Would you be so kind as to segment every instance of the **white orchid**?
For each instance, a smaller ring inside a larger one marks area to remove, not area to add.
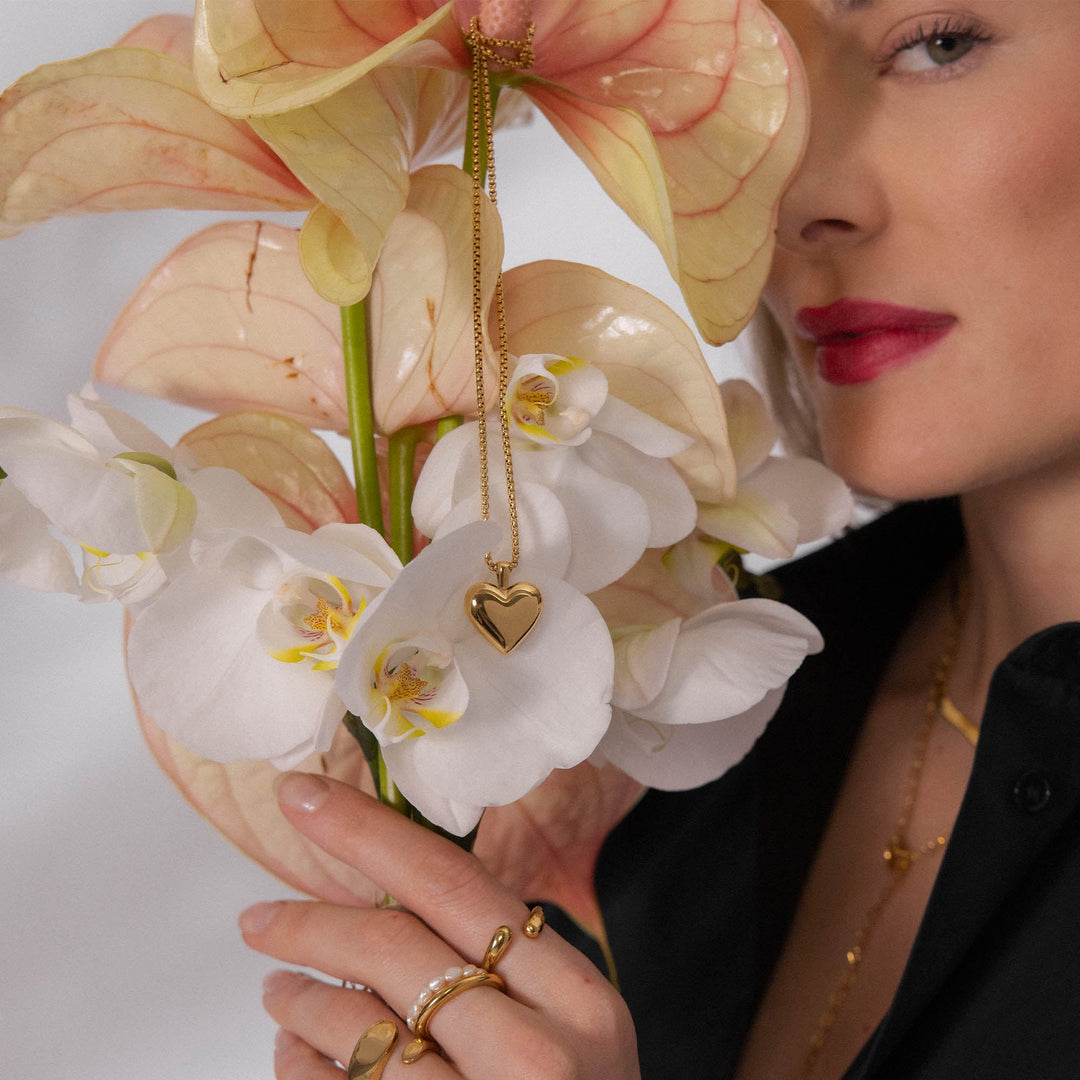
[[[282,527],[256,532],[226,529],[192,545],[193,568],[176,579],[134,619],[128,645],[129,676],[142,707],[156,724],[193,752],[220,762],[267,758],[280,768],[290,767],[315,750],[326,750],[346,710],[335,690],[334,672],[349,639],[371,600],[389,585],[401,565],[380,535],[363,525],[331,523],[310,534]]]
[[[603,619],[586,597],[558,577],[528,577],[543,594],[543,613],[526,638],[506,656],[482,637],[465,612],[464,596],[469,586],[488,577],[483,555],[500,542],[500,529],[493,523],[475,522],[438,539],[407,564],[390,587],[371,606],[343,649],[336,676],[339,697],[378,738],[388,771],[406,798],[434,823],[463,836],[476,825],[485,806],[505,805],[525,795],[554,769],[572,767],[590,756],[609,725],[613,661],[611,640]]]
[[[238,474],[226,469],[198,469],[136,420],[86,391],[68,398],[72,426],[22,409],[0,408],[0,468],[4,469],[2,513],[6,553],[0,562],[0,576],[40,590],[70,592],[87,601],[117,599],[126,605],[138,604],[154,594],[186,561],[186,545],[198,529],[203,532],[242,520],[278,521],[271,502]],[[78,566],[65,545],[52,534],[54,529],[80,553]]]
[[[736,468],[737,486],[734,496],[718,503],[699,503],[697,527],[708,536],[749,552],[775,559],[790,558],[798,545],[838,534],[851,520],[853,505],[851,494],[841,479],[814,459],[777,456],[771,453],[777,439],[777,431],[762,395],[745,380],[728,380],[720,386]],[[708,554],[708,545],[698,545],[699,550],[686,553],[687,566],[696,561],[700,569],[703,556]]]
[[[738,600],[727,578],[715,577],[709,603],[685,587],[658,553],[651,552],[624,579],[594,597],[613,631],[615,658],[612,723],[598,749],[598,758],[607,759],[639,782],[666,790],[688,789],[719,777],[745,755],[778,707],[788,679],[806,656],[822,649],[822,639],[812,624],[792,609],[769,599]]]
[[[522,560],[538,560],[581,592],[593,592],[628,572],[646,548],[670,546],[693,529],[696,511],[692,493],[668,458],[687,450],[693,439],[610,394],[605,373],[580,359],[550,354],[520,356],[510,378],[507,402],[519,509],[537,528],[522,528]],[[420,476],[412,506],[417,527],[428,536],[440,536],[480,517],[478,481],[479,463],[475,422],[456,429],[437,443]],[[491,515],[506,517],[500,454],[491,473]],[[563,529],[565,523],[569,543],[554,548],[547,536],[549,528]],[[494,431],[498,415],[488,417],[489,430]]]

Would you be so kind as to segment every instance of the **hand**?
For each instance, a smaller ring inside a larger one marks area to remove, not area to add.
[[[274,1061],[277,1080],[342,1080],[336,1062],[347,1063],[358,1037],[377,1020],[393,1019],[400,1034],[383,1076],[387,1080],[443,1080],[448,1078],[558,1080],[631,1080],[639,1076],[634,1032],[626,1005],[597,970],[549,928],[533,941],[520,932],[530,911],[470,855],[350,787],[325,778],[290,773],[279,786],[280,807],[294,826],[321,848],[370,877],[409,911],[341,906],[320,902],[281,902],[257,905],[241,915],[241,928],[248,945],[288,963],[318,969],[334,979],[362,984],[374,993],[337,987],[296,972],[276,972],[268,978],[264,1004],[282,1029]],[[482,985],[462,993],[436,1011],[429,1030],[446,1057],[431,1052],[409,1066],[402,1064],[400,1050],[413,1037],[401,1019],[429,980],[450,968],[479,962],[496,927],[509,925],[515,934],[496,971],[506,982],[506,994]]]

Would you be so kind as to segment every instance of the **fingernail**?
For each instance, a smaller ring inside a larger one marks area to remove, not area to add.
[[[330,786],[321,778],[307,773],[291,772],[283,775],[277,782],[277,796],[280,804],[305,812],[313,812],[324,802],[330,792]]]
[[[278,912],[280,906],[278,902],[257,903],[242,912],[238,920],[241,931],[248,934],[259,934],[267,928]]]
[[[278,969],[268,974],[263,981],[263,999],[277,997],[292,983],[296,976],[292,971]]]

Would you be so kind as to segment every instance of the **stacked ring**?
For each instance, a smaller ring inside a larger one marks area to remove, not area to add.
[[[406,1015],[406,1025],[415,1036],[402,1051],[402,1061],[409,1065],[431,1050],[439,1050],[438,1044],[428,1037],[428,1029],[434,1014],[446,1003],[467,990],[486,985],[505,992],[505,981],[492,970],[509,947],[513,934],[509,927],[504,925],[497,928],[492,936],[479,966],[469,964],[462,967],[452,967],[443,974],[432,979],[420,993]],[[523,927],[523,933],[530,938],[536,938],[544,927],[544,916],[541,908],[535,906]]]

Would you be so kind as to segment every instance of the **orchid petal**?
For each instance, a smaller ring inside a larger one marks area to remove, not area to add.
[[[190,70],[175,60],[142,48],[111,48],[68,61],[43,66],[21,78],[0,97],[0,235],[8,235],[56,215],[160,207],[291,210],[310,207],[312,199],[278,159],[247,132],[213,111],[198,95]]]
[[[672,310],[644,291],[596,269],[566,262],[540,261],[510,269],[504,276],[510,351],[517,354],[550,352],[579,357],[599,368],[608,379],[609,394],[695,440],[692,446],[672,459],[697,499],[717,502],[735,492],[735,472],[719,391],[692,332]]]
[[[114,324],[96,359],[95,378],[115,386],[217,412],[245,409],[268,409],[310,426],[340,430],[348,426],[339,311],[317,294],[302,274],[296,255],[296,231],[269,223],[251,221],[222,223],[197,233],[174,250],[144,282]]]
[[[283,664],[266,654],[251,631],[266,603],[265,593],[240,585],[222,571],[200,569],[175,581],[135,617],[128,643],[128,673],[143,708],[156,723],[194,752],[224,762],[248,758],[277,758],[327,747],[310,745],[313,731],[340,720],[346,710],[333,692],[332,674],[293,664]]]
[[[785,503],[762,496],[750,490],[743,484],[734,498],[718,504],[699,504],[697,522],[698,528],[707,534],[746,551],[774,559],[786,559],[792,556],[798,543],[798,524]]]
[[[658,549],[648,549],[632,569],[617,582],[590,596],[613,631],[644,625],[658,625],[673,617],[690,618],[712,605],[736,599],[736,593],[726,577],[721,578],[708,600],[685,588],[677,576],[668,566],[665,554]]]
[[[658,724],[614,709],[612,723],[598,749],[600,755],[639,782],[661,790],[686,790],[714,780],[740,761],[750,749],[778,708],[787,686],[768,692],[761,701],[744,712],[715,722],[675,725]]]
[[[127,460],[103,460],[89,441],[66,425],[32,414],[12,415],[9,409],[0,421],[0,459],[10,481],[61,531],[81,543],[104,552],[126,554],[166,549],[176,543],[194,519],[194,500],[186,488],[154,467]]]
[[[617,437],[649,456],[657,458],[673,457],[688,449],[695,441],[690,437],[681,433],[616,397],[609,396],[591,424],[594,429]]]
[[[173,450],[167,443],[139,421],[101,399],[90,386],[79,395],[68,395],[67,402],[73,429],[86,437],[103,457],[111,457],[124,452],[136,451],[153,454],[169,462],[173,456]]]
[[[437,9],[430,3],[382,3],[373,7],[335,0],[305,0],[303,21],[298,23],[289,4],[268,4],[253,0],[198,0],[196,5],[194,67],[202,93],[215,109],[227,115],[248,117],[276,115],[314,105],[351,86],[383,64],[437,66],[464,59],[460,33],[450,2]]]
[[[731,581],[718,566],[719,559],[730,548],[727,544],[695,532],[672,546],[663,556],[663,562],[686,590],[710,604],[725,599],[736,599]],[[727,590],[730,595],[720,595]]]
[[[635,711],[645,719],[664,724],[695,724],[719,719],[746,711],[789,678],[808,654],[820,650],[823,640],[810,622],[789,607],[770,600],[751,599],[716,605],[685,622],[674,649],[666,686],[651,703]]]
[[[639,631],[616,635],[614,642],[615,658],[615,678],[611,704],[616,708],[635,711],[653,701],[662,689],[667,678],[674,648],[682,623],[682,619],[672,618],[662,624]]]
[[[11,481],[0,481],[0,533],[4,541],[0,549],[0,577],[23,587],[46,592],[62,592],[79,596],[82,592],[72,559],[64,544],[50,535],[48,518],[28,501]]]
[[[473,461],[478,461],[478,454],[475,449],[476,429],[472,424],[457,427],[440,438],[432,449],[416,482],[413,495],[412,510],[415,526],[426,536],[433,537],[455,504],[465,496],[455,491],[459,477],[469,463],[470,454]]]
[[[351,483],[337,458],[320,438],[300,423],[267,413],[241,412],[219,417],[195,428],[182,438],[180,445],[193,451],[204,466],[216,465],[234,469],[273,500],[286,525],[308,532],[328,522],[353,522],[357,520],[355,498]]]
[[[729,437],[738,476],[745,477],[764,462],[777,442],[777,431],[763,396],[751,383],[741,379],[731,379],[721,383],[719,388],[727,419]]]
[[[650,528],[646,547],[668,546],[680,540],[692,530],[697,516],[697,506],[692,495],[674,467],[668,460],[652,457],[638,451],[605,432],[594,432],[593,437],[580,450],[581,462],[614,482],[620,482],[632,488],[643,501],[649,516]]]
[[[472,278],[471,179],[459,169],[449,166],[429,166],[412,175],[407,206],[391,225],[376,268],[370,298],[372,355],[372,392],[377,429],[385,433],[453,414],[476,414],[475,361],[472,316]],[[485,310],[491,301],[503,252],[501,225],[494,207],[485,197],[481,207],[482,236],[481,265],[486,268],[481,299]],[[496,382],[489,365],[488,386]]]
[[[537,581],[545,600],[545,611],[530,634],[509,656],[494,658],[491,646],[470,628],[470,636],[455,644],[455,658],[470,689],[469,709],[460,721],[432,736],[385,748],[388,767],[397,778],[396,760],[407,753],[412,755],[411,776],[400,775],[401,791],[426,815],[439,809],[437,802],[449,801],[454,807],[453,828],[468,831],[478,822],[482,806],[507,804],[533,788],[554,768],[569,768],[587,758],[609,724],[612,656],[608,630],[591,604],[575,590],[554,578]]]
[[[812,459],[774,457],[768,459],[739,486],[755,497],[784,504],[797,523],[796,542],[800,544],[837,534],[850,523],[854,507],[850,491],[844,482],[823,464]]]

